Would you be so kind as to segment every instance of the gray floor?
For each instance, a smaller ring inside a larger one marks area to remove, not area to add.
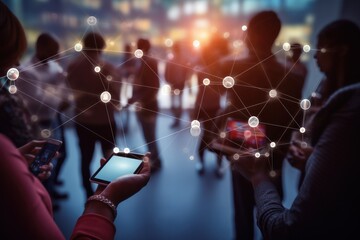
[[[206,153],[206,173],[200,177],[195,170],[195,165],[197,156],[196,152],[198,139],[190,135],[187,115],[184,116],[184,120],[181,127],[175,130],[169,127],[172,122],[171,116],[167,114],[160,114],[158,121],[157,136],[163,162],[163,167],[161,171],[153,175],[148,185],[133,197],[120,204],[118,208],[118,216],[115,222],[117,230],[115,239],[130,240],[144,239],[157,240],[173,239],[228,240],[233,239],[232,204],[230,173],[227,167],[225,176],[219,180],[214,173],[216,162],[213,153]],[[81,215],[85,201],[85,195],[80,182],[80,171],[79,152],[77,148],[77,139],[74,129],[70,126],[66,130],[68,154],[61,177],[66,182],[59,190],[68,192],[71,196],[66,200],[60,201],[60,210],[55,213],[55,220],[68,240],[77,218]],[[138,152],[146,152],[146,146],[134,115],[130,115],[130,127],[128,135],[117,133],[117,140],[120,148],[128,147]],[[296,183],[298,176],[297,172],[285,164],[285,175],[284,179],[285,193],[284,206],[289,206],[296,192]],[[92,166],[93,172],[98,167],[100,156],[100,146],[97,147]],[[256,239],[259,239],[259,232],[256,230]],[[196,160],[189,160],[193,155]],[[224,158],[225,167],[228,164]]]

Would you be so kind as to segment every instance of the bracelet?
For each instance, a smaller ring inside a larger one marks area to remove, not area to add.
[[[92,201],[99,201],[105,204],[112,209],[114,216],[115,219],[117,215],[116,205],[115,207],[114,203],[107,198],[102,195],[94,195],[90,197],[87,200],[87,202]]]

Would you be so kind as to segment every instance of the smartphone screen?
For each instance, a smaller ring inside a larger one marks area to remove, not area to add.
[[[91,176],[90,181],[105,185],[109,184],[111,182],[121,176],[129,174],[135,174],[140,171],[143,164],[143,159],[144,155],[140,154],[128,153],[118,153],[112,155],[106,162],[103,166],[102,166]]]
[[[36,155],[34,160],[30,167],[31,171],[36,175],[40,173],[40,166],[49,163],[59,149],[61,147],[62,143],[60,140],[52,139],[48,139],[46,143],[43,146],[38,154]]]

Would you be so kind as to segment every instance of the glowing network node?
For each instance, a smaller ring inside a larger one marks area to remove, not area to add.
[[[192,154],[190,157],[189,155],[189,160],[194,160],[194,156]]]
[[[117,147],[114,147],[113,150],[114,153],[119,153],[120,151],[121,150]]]
[[[302,101],[301,99],[300,106],[303,110],[308,110],[311,106],[311,102],[307,99],[303,99]]]
[[[174,95],[179,95],[180,94],[180,90],[178,89],[176,89],[173,91]]]
[[[200,127],[200,122],[197,120],[193,120],[191,123],[191,127],[196,126]]]
[[[277,95],[277,91],[274,89],[273,89],[269,91],[269,95],[271,98],[275,98]]]
[[[240,156],[238,153],[235,153],[233,156],[234,161],[235,160],[239,160]]]
[[[221,136],[219,137],[224,139],[226,137],[226,133],[224,132],[220,132],[219,136]]]
[[[110,75],[109,75],[106,77],[107,81],[112,81],[113,77]]]
[[[172,47],[173,45],[173,40],[169,38],[167,38],[164,43],[165,43],[165,46],[168,47]]]
[[[282,47],[283,47],[284,52],[285,51],[289,51],[291,47],[290,43],[286,42],[285,42]]]
[[[51,131],[48,129],[43,129],[43,131],[42,129],[40,133],[43,138],[49,138],[51,135]]]
[[[76,43],[74,47],[74,49],[77,53],[78,52],[82,51],[83,47],[81,43]]]
[[[206,86],[208,86],[210,84],[210,80],[208,78],[204,78],[203,80],[203,84]]]
[[[14,94],[17,92],[17,87],[14,85],[10,85],[8,89],[9,93]]]
[[[258,126],[259,124],[259,119],[255,116],[251,116],[248,120],[248,124],[249,126],[254,128]]]
[[[268,153],[267,151],[264,155],[265,157],[269,157],[270,155],[269,151]]]
[[[193,43],[192,43],[194,48],[199,48],[200,46],[200,41],[198,40],[194,40]]]
[[[163,85],[163,87],[161,88],[161,92],[167,95],[169,95],[171,92],[171,86],[167,84]]]
[[[299,129],[300,133],[305,133],[306,129],[303,127],[302,127]]]
[[[19,76],[19,72],[18,69],[14,68],[10,68],[7,72],[7,78],[12,81],[13,81],[17,80]]]
[[[271,142],[270,145],[271,148],[275,148],[276,147],[276,143],[275,142]]]
[[[250,130],[246,130],[245,129],[244,134],[245,139],[249,139],[252,135],[251,131]]]
[[[228,32],[224,32],[223,35],[224,38],[229,38],[230,37],[230,33]]]
[[[98,66],[97,65],[94,69],[95,72],[98,73],[101,71],[101,68]]]
[[[130,149],[126,147],[125,149],[124,147],[124,153],[130,153]]]
[[[320,51],[322,53],[326,53],[328,51],[324,48],[321,48]]]
[[[242,25],[241,29],[243,30],[241,31],[246,31],[247,30],[247,26],[246,25]]]
[[[87,18],[87,23],[91,26],[92,26],[96,25],[97,21],[97,18],[93,16],[91,16]]]
[[[308,52],[312,49],[311,48],[309,45],[304,45],[303,47],[303,51],[307,53]]]
[[[144,53],[143,52],[141,49],[136,49],[134,52],[135,57],[138,58],[142,58]]]
[[[256,152],[255,155],[256,158],[259,158],[261,156],[259,152]]]
[[[301,148],[306,148],[308,144],[304,141],[302,141],[300,145],[301,145]]]
[[[111,94],[107,91],[105,91],[101,93],[100,98],[103,103],[107,103],[110,102],[111,98]]]
[[[195,125],[190,128],[190,133],[193,137],[197,137],[199,136],[201,132],[201,128],[199,126]]]
[[[38,120],[38,116],[34,114],[33,116],[32,114],[30,118],[32,122],[37,122]]]
[[[276,177],[277,174],[276,171],[272,170],[269,172],[269,176],[272,177]]]
[[[223,83],[222,81],[224,87],[227,88],[232,88],[234,86],[235,82],[234,78],[229,76],[227,76],[223,79]]]

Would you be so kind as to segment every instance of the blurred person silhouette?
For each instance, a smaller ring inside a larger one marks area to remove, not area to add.
[[[119,76],[121,77],[121,94],[120,92],[121,100],[121,105],[123,106],[121,114],[123,118],[122,125],[122,130],[125,135],[128,131],[130,119],[130,113],[127,107],[128,99],[132,98],[133,90],[133,83],[136,71],[136,59],[133,53],[132,49],[131,44],[127,43],[124,46],[124,51],[122,60],[121,64],[117,67]]]
[[[34,155],[39,151],[40,147],[45,141],[32,141],[18,149],[13,144],[5,135],[0,134],[0,152],[2,153],[0,159],[0,186],[3,196],[0,200],[1,221],[0,230],[1,236],[6,239],[36,239],[40,240],[53,239],[66,239],[56,223],[53,216],[51,199],[48,193],[40,182],[29,170],[29,159],[34,159]],[[78,218],[70,239],[100,239],[107,240],[114,239],[116,227],[113,223],[117,214],[117,206],[122,202],[136,193],[147,184],[150,177],[149,155],[148,154],[143,159],[144,163],[143,167],[139,174],[133,174],[124,176],[117,179],[106,186],[99,185],[94,195],[90,196],[86,202],[83,214]],[[102,157],[101,164],[104,164],[106,160]]]
[[[290,208],[284,207],[274,184],[270,181],[268,173],[264,171],[267,160],[261,158],[257,160],[250,159],[234,162],[234,167],[247,179],[251,182],[255,190],[254,195],[257,207],[257,223],[266,239],[351,239],[358,235],[360,209],[359,205],[360,197],[356,190],[360,181],[358,171],[360,164],[357,150],[358,146],[357,138],[360,132],[359,120],[360,116],[360,75],[358,59],[360,55],[360,27],[350,20],[337,20],[325,26],[318,35],[315,58],[320,71],[326,75],[326,87],[331,95],[314,117],[312,124],[310,151],[306,153],[300,153],[306,160],[304,169],[305,175],[299,191]]]
[[[239,59],[229,59],[223,63],[224,86],[227,87],[228,101],[225,111],[221,115],[223,126],[229,118],[242,122],[245,127],[251,125],[251,119],[257,119],[258,124],[243,133],[244,139],[249,138],[249,141],[253,141],[253,145],[245,145],[251,142],[240,142],[233,152],[227,154],[236,158],[240,162],[250,158],[255,154],[266,155],[269,166],[269,173],[279,193],[279,197],[283,198],[282,185],[282,164],[287,152],[293,129],[300,129],[301,113],[299,103],[301,96],[301,89],[297,87],[300,77],[282,64],[272,52],[272,48],[281,28],[281,22],[277,14],[273,11],[261,11],[252,16],[247,26],[245,41],[248,51],[247,57]],[[254,239],[254,214],[255,200],[253,196],[253,188],[250,182],[238,172],[232,169],[232,180],[235,228],[235,239],[250,240]],[[234,83],[225,81],[234,78]],[[242,131],[242,127],[238,127],[237,131]]]
[[[156,59],[152,58],[149,54],[152,45],[148,39],[140,38],[137,41],[137,48],[143,52],[143,56],[137,60],[139,64],[134,81],[134,90],[132,98],[129,100],[129,104],[135,104],[137,118],[141,125],[145,141],[148,147],[148,151],[151,152],[152,158],[151,167],[152,173],[160,169],[162,164],[158,148],[156,136],[157,115],[159,110],[157,98],[160,85],[158,70],[158,63]]]
[[[56,60],[58,58],[60,46],[57,38],[49,33],[41,33],[38,37],[35,44],[35,53],[26,61],[21,66],[21,75],[17,83],[18,90],[24,101],[26,107],[30,112],[32,121],[39,127],[33,129],[34,135],[37,139],[50,137],[61,140],[63,143],[58,153],[60,153],[53,163],[55,167],[52,176],[46,184],[47,188],[54,199],[61,198],[66,198],[68,194],[62,194],[55,191],[54,184],[62,183],[59,178],[60,171],[66,158],[66,145],[63,122],[61,115],[70,105],[71,96],[68,90],[64,70]]]
[[[17,89],[16,84],[16,79],[14,82],[8,78],[7,74],[10,69],[18,66],[21,58],[27,47],[27,42],[25,33],[19,21],[11,12],[4,3],[0,2],[1,6],[0,23],[0,30],[1,36],[8,36],[5,38],[0,38],[0,124],[0,133],[5,135],[18,147],[22,146],[34,138],[32,131],[33,126],[31,125],[30,114],[25,107],[21,97],[16,92]]]
[[[179,127],[182,113],[183,109],[183,93],[186,81],[189,75],[189,71],[188,69],[186,60],[182,53],[182,48],[180,42],[175,42],[172,47],[172,51],[170,57],[167,61],[164,75],[166,82],[170,85],[171,89],[170,100],[170,105],[171,111],[174,117],[174,120],[171,126],[173,128]]]
[[[99,33],[93,32],[88,32],[83,40],[84,49],[81,54],[74,59],[69,65],[67,71],[67,77],[68,83],[73,92],[75,105],[75,116],[74,120],[81,154],[81,165],[82,181],[87,197],[93,195],[93,189],[89,181],[90,175],[90,167],[97,141],[101,144],[102,153],[106,157],[110,156],[116,144],[116,137],[117,129],[114,114],[118,111],[120,104],[120,88],[117,73],[115,67],[111,64],[102,59],[101,53],[105,47],[105,42],[103,38]]]
[[[205,150],[209,149],[209,145],[213,139],[217,134],[219,130],[217,123],[217,117],[221,108],[221,97],[225,91],[222,82],[221,73],[219,67],[219,61],[227,55],[229,54],[228,41],[222,37],[217,35],[214,35],[207,46],[202,49],[200,64],[202,65],[197,73],[198,85],[198,91],[193,112],[193,119],[199,120],[201,124],[202,135],[198,150],[199,160],[196,165],[196,169],[199,174],[203,174],[205,170],[204,165],[204,158]],[[215,173],[218,177],[222,177],[224,173],[224,169],[222,166],[222,159],[223,155],[217,153],[217,166]]]
[[[299,43],[294,42],[290,46],[290,57],[289,59],[291,63],[289,67],[290,67],[292,72],[299,75],[300,76],[299,78],[298,87],[303,90],[304,85],[306,78],[308,74],[307,66],[305,64],[301,59],[301,57],[303,53],[303,46]]]

